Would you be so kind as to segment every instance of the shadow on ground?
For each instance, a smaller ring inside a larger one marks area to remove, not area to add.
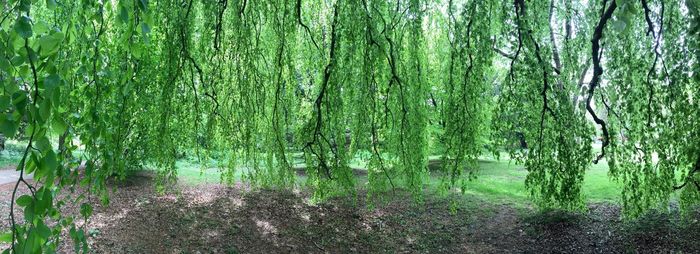
[[[507,204],[491,204],[468,197],[453,197],[443,198],[428,196],[423,204],[414,203],[408,194],[400,192],[390,195],[374,209],[367,209],[363,193],[359,198],[339,198],[317,205],[310,204],[305,193],[275,190],[252,191],[241,185],[230,187],[211,185],[191,187],[182,186],[174,194],[156,195],[149,176],[142,176],[142,180],[126,182],[111,196],[111,207],[98,207],[88,227],[92,237],[89,242],[96,253],[304,253],[387,252],[448,253],[559,252],[571,253],[660,252],[700,252],[698,215],[682,220],[677,215],[661,214],[641,219],[645,222],[621,222],[619,208],[610,204],[593,204],[585,215],[553,211],[538,213],[526,208],[517,209]],[[65,244],[62,251],[71,250]]]

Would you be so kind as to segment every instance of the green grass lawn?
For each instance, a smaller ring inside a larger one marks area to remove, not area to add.
[[[467,193],[479,196],[498,203],[529,203],[529,195],[524,183],[527,172],[523,167],[509,160],[500,160],[486,159],[479,162],[479,167],[478,177],[474,180],[470,182]],[[620,197],[620,185],[612,180],[608,177],[608,166],[603,162],[592,166],[586,173],[583,185],[583,192],[587,201],[592,202],[618,202]]]
[[[470,195],[499,204],[528,205],[531,203],[524,183],[527,172],[523,167],[508,159],[508,156],[501,156],[500,160],[490,156],[484,156],[479,160],[478,165],[477,177],[467,184],[466,195]],[[621,188],[619,184],[611,180],[608,176],[608,167],[606,161],[602,161],[598,164],[592,165],[585,175],[583,189],[585,197],[588,202],[606,202],[619,203]],[[194,159],[179,160],[176,164],[180,181],[191,185],[220,183],[222,174],[215,162],[203,164]],[[7,140],[5,150],[0,152],[0,169],[12,169],[19,161],[26,143],[19,142],[14,140]],[[365,162],[358,157],[350,161],[350,168],[366,168]],[[428,190],[435,189],[441,181],[438,176],[432,176],[427,185]],[[295,167],[300,167],[304,165],[300,154],[291,154]],[[241,168],[235,172],[234,179],[239,182],[247,169]],[[367,182],[366,177],[360,176],[357,182],[361,185]],[[298,182],[303,183],[307,178],[303,176],[298,176]],[[439,156],[430,156],[431,160],[439,159]]]
[[[503,159],[498,160],[492,157],[482,157],[478,163],[479,167],[476,178],[468,183],[466,193],[498,204],[510,204],[518,206],[531,204],[528,192],[525,187],[525,179],[527,172],[523,167],[508,159]],[[594,164],[586,173],[583,186],[583,191],[587,202],[610,202],[615,203],[619,202],[621,190],[619,184],[609,179],[607,162],[602,161],[598,164]],[[205,168],[195,161],[182,160],[176,164],[180,180],[187,184],[208,184],[220,182],[221,172],[215,167],[211,165]],[[427,188],[432,189],[438,185],[440,181],[439,177],[432,176]],[[350,167],[359,168],[365,167],[363,163],[353,160]],[[236,180],[240,180],[246,169],[238,169],[235,175]],[[366,183],[366,177],[359,177],[358,184]],[[303,182],[306,177],[298,177],[299,182]],[[295,165],[303,165],[297,161]]]

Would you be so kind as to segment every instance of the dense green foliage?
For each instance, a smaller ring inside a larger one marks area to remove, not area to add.
[[[105,180],[145,166],[156,165],[163,185],[178,178],[175,163],[181,156],[194,156],[221,167],[223,182],[232,182],[236,170],[243,170],[246,180],[259,187],[290,187],[295,184],[295,158],[302,153],[309,186],[318,199],[355,192],[358,187],[349,164],[353,158],[367,158],[370,196],[396,188],[408,188],[418,200],[430,174],[443,176],[442,191],[465,188],[476,167],[476,159],[484,153],[506,150],[529,170],[525,184],[534,200],[542,207],[583,208],[582,181],[591,163],[608,162],[611,177],[623,183],[622,201],[626,214],[634,216],[668,202],[674,191],[680,191],[684,208],[700,201],[700,5],[698,0],[501,1],[465,0],[347,0],[309,1],[295,0],[116,0],[110,1],[2,0],[0,30],[0,77],[2,84],[0,128],[5,136],[29,142],[17,169],[23,174],[34,173],[35,187],[21,178],[16,184],[30,186],[33,194],[12,198],[24,211],[25,223],[13,222],[12,240],[16,252],[47,252],[56,248],[59,232],[66,227],[80,248],[86,248],[84,230],[74,224],[75,217],[58,212],[65,202],[82,202],[81,219],[92,213],[88,200],[96,195],[106,203]],[[91,192],[64,200],[57,194],[76,185],[87,187]],[[428,172],[428,155],[442,154],[442,172]],[[602,143],[599,153],[592,145],[599,135]]]

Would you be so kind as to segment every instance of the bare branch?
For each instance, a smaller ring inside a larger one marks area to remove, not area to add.
[[[610,137],[606,122],[597,116],[591,104],[595,90],[598,86],[603,73],[603,69],[600,62],[601,58],[601,52],[600,41],[603,35],[603,31],[607,21],[611,18],[613,13],[617,7],[616,1],[613,0],[601,17],[594,31],[592,40],[593,76],[589,86],[587,99],[586,102],[586,108],[588,112],[592,117],[595,123],[601,126],[601,129],[603,133],[603,143],[601,149],[601,153],[592,161],[597,164],[605,155],[605,148],[609,145],[610,141],[609,142]],[[605,1],[603,5],[605,7],[607,1]]]
[[[652,34],[655,38],[656,36],[654,32],[654,28],[653,23],[650,16],[651,11],[648,4],[647,0],[641,0],[642,5],[644,10],[645,18],[646,21],[648,26],[646,35]]]
[[[516,58],[516,56],[510,53],[508,53],[494,46],[492,49],[500,55],[504,57],[512,60]]]

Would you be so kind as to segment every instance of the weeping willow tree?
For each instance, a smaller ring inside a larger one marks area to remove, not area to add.
[[[96,197],[107,203],[106,181],[144,167],[157,168],[160,188],[177,179],[176,161],[186,156],[197,157],[206,168],[212,164],[220,170],[223,183],[233,183],[239,174],[254,187],[298,188],[295,170],[306,170],[305,186],[312,190],[317,201],[336,195],[358,195],[358,189],[365,187],[372,198],[394,189],[407,189],[419,201],[431,174],[441,178],[440,191],[466,190],[478,167],[477,159],[486,153],[506,151],[529,171],[525,183],[535,203],[546,208],[583,209],[582,181],[592,163],[608,163],[611,178],[621,182],[624,213],[633,217],[669,203],[672,195],[679,191],[684,210],[700,202],[700,68],[700,2],[694,0],[501,1],[459,0],[428,1],[420,0],[156,0],[65,1],[2,0],[0,76],[2,83],[0,129],[5,137],[26,140],[26,149],[17,169],[20,173],[12,198],[24,212],[24,222],[17,221],[12,211],[11,249],[15,252],[47,252],[57,249],[60,232],[67,229],[79,252],[87,250],[84,226]],[[367,164],[368,186],[359,186],[350,164],[359,158]],[[65,203],[81,203],[80,216],[60,213]],[[439,155],[442,165],[439,171],[428,170],[429,155]],[[80,186],[89,192],[62,196]],[[31,194],[18,196],[17,189],[26,185]],[[26,182],[25,175],[33,173],[34,183]]]
[[[504,15],[503,22],[512,25],[506,29],[508,34],[514,34],[510,46],[512,53],[504,54],[509,66],[501,91],[496,118],[496,128],[502,130],[496,133],[504,134],[512,140],[512,130],[517,130],[527,142],[527,149],[512,150],[513,156],[523,161],[529,173],[525,182],[535,201],[543,206],[557,206],[572,209],[578,208],[583,204],[581,189],[584,174],[591,161],[591,142],[592,130],[586,118],[586,111],[577,108],[575,98],[580,89],[578,82],[580,75],[584,75],[586,71],[577,64],[584,61],[582,55],[585,50],[580,40],[585,40],[586,32],[573,35],[570,31],[583,22],[571,21],[572,17],[554,18],[556,3],[543,1],[528,4],[524,1],[515,1],[512,6],[513,10]],[[558,44],[562,44],[564,54],[560,54]],[[561,31],[560,26],[565,24],[567,31]],[[564,34],[564,38],[557,38],[557,34]],[[569,6],[573,9],[581,6]]]

